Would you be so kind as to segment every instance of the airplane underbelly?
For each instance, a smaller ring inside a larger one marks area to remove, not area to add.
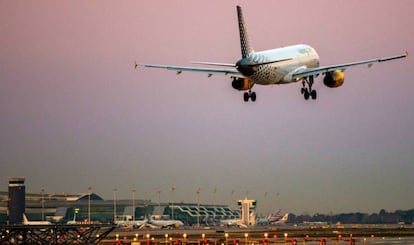
[[[262,85],[279,84],[282,80],[286,73],[281,70],[280,70],[275,67],[270,66],[272,65],[268,65],[260,67],[259,67],[258,71],[257,71],[250,77],[249,77],[254,83]]]

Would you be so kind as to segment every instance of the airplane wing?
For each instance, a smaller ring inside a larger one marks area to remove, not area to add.
[[[140,64],[135,62],[135,69],[138,67],[144,67],[157,68],[170,70],[174,70],[178,73],[176,74],[180,74],[184,71],[196,72],[207,73],[209,77],[213,75],[224,75],[234,77],[239,77],[243,78],[244,76],[237,71],[236,69],[228,68],[227,69],[223,68],[210,68],[198,67],[176,66],[165,65],[153,64]],[[203,63],[202,62],[198,62],[198,63],[203,64],[207,64],[207,62]],[[217,64],[215,63],[208,63],[211,64]],[[219,64],[221,63],[216,63]]]
[[[368,60],[355,62],[336,65],[326,66],[316,68],[312,68],[301,70],[296,73],[292,75],[292,78],[297,80],[300,79],[312,76],[316,76],[322,74],[323,74],[337,70],[341,70],[343,71],[347,68],[354,66],[363,65],[368,65],[368,67],[370,67],[375,63],[383,62],[402,58],[408,57],[408,52],[404,53],[406,54],[400,55],[387,57]]]

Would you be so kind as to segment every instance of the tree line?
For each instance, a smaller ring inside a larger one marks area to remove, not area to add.
[[[343,224],[399,224],[397,223],[412,224],[414,221],[414,209],[408,210],[397,210],[393,212],[388,212],[383,209],[376,213],[369,214],[360,212],[352,213],[330,214],[331,215],[321,214],[310,215],[308,214],[299,215],[291,214],[289,216],[289,223],[294,223],[299,224],[305,222],[326,222],[332,224],[340,223]]]

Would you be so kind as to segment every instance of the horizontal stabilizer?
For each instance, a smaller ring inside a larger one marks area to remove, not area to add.
[[[233,67],[235,66],[231,67],[233,69],[227,68],[228,69],[222,68],[213,68],[199,67],[179,66],[162,65],[158,64],[140,64],[136,63],[134,67],[145,67],[158,68],[170,70],[173,70],[177,72],[177,74],[181,74],[183,71],[198,72],[206,73],[210,76],[214,74],[225,75],[233,77],[244,77]]]
[[[197,64],[206,65],[219,66],[230,67],[234,67],[232,68],[236,67],[235,64],[224,63],[208,62],[203,62],[193,61],[190,63]]]

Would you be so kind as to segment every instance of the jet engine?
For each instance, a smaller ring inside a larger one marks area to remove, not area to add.
[[[253,83],[251,83],[248,79],[244,78],[234,78],[232,82],[232,87],[237,90],[242,91],[248,90],[252,88],[253,87]]]
[[[326,86],[330,88],[335,88],[343,85],[344,81],[344,73],[340,70],[334,70],[336,71],[326,73],[324,78],[323,81]]]

